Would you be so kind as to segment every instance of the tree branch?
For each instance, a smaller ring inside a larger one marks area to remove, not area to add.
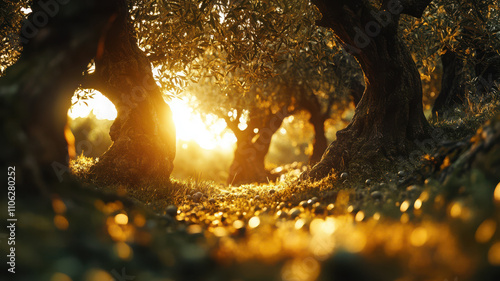
[[[222,117],[225,121],[228,128],[233,131],[233,132],[238,139],[238,134],[241,132],[238,127],[238,119],[232,120],[227,115],[222,116]]]

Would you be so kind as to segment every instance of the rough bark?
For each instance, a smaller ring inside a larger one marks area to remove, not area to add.
[[[285,107],[273,114],[270,110],[255,109],[250,111],[250,119],[245,130],[239,130],[237,122],[232,121],[226,118],[226,122],[228,126],[234,133],[237,139],[237,146],[234,153],[234,158],[229,171],[228,184],[237,185],[249,183],[264,183],[274,179],[270,172],[265,167],[265,157],[268,153],[272,138],[274,134],[280,127],[286,117],[291,114]],[[253,129],[258,129],[257,134]]]
[[[349,92],[351,97],[352,97],[354,105],[357,106],[361,99],[363,95],[365,87],[362,84],[362,83],[356,80],[350,83]]]
[[[430,127],[423,113],[421,80],[417,68],[408,50],[397,34],[397,28],[401,11],[414,16],[419,16],[430,1],[406,1],[407,7],[394,6],[394,1],[384,1],[380,10],[371,6],[364,1],[314,1],[323,13],[322,23],[331,28],[343,45],[358,61],[364,73],[366,87],[350,125],[337,133],[337,140],[330,145],[324,154],[320,163],[314,166],[308,175],[314,179],[319,179],[326,176],[332,172],[337,173],[347,170],[358,173],[379,173],[386,169],[388,165],[394,164],[393,159],[399,156],[408,155],[414,146],[414,141],[429,137]]]
[[[95,73],[87,77],[82,86],[98,89],[113,102],[117,109],[118,115],[110,130],[110,135],[113,143],[109,149],[91,169],[91,174],[95,181],[106,183],[136,183],[142,180],[168,179],[173,169],[176,142],[175,129],[170,108],[165,102],[162,94],[153,77],[151,65],[146,56],[138,47],[129,18],[128,8],[125,0],[114,0],[119,11],[102,47],[102,55],[95,59],[96,68]]]
[[[49,12],[39,5],[42,1],[34,1],[32,8],[33,12],[24,23],[20,37],[23,49],[20,59],[8,69],[0,81],[0,114],[2,118],[0,149],[3,162],[10,165],[17,165],[18,184],[24,181],[29,185],[43,185],[44,182],[62,180],[61,175],[68,171],[68,150],[64,132],[67,121],[67,112],[71,104],[71,98],[78,85],[79,78],[89,62],[96,54],[98,43],[105,33],[106,25],[115,11],[113,6],[106,2],[90,1],[74,1],[64,4],[55,3],[57,7],[53,6],[49,7]],[[34,14],[38,15],[37,19],[32,18]],[[46,19],[43,23],[39,20]]]

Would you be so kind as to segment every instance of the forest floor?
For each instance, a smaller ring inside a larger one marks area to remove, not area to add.
[[[83,185],[72,176],[53,188],[51,198],[19,198],[15,209],[19,218],[17,234],[17,280],[85,281],[128,280],[162,281],[171,280],[284,280],[288,281],[333,280],[500,280],[500,115],[492,111],[486,115],[452,119],[433,124],[441,136],[447,135],[450,141],[422,148],[420,168],[412,171],[404,170],[372,179],[352,180],[347,173],[338,178],[331,177],[315,183],[296,180],[303,169],[291,169],[279,182],[261,185],[228,186],[194,179],[184,181],[174,180],[157,183],[145,183],[139,187]],[[82,158],[73,165],[74,173],[82,177],[91,160]],[[3,211],[1,220],[8,219]],[[5,242],[0,247],[4,251]]]

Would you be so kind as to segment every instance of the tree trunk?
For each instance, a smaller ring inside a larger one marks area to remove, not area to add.
[[[2,137],[0,143],[0,153],[4,163],[17,166],[18,183],[27,182],[26,189],[35,185],[41,186],[46,181],[62,181],[62,175],[68,172],[68,146],[64,134],[67,121],[67,112],[71,104],[71,98],[77,86],[82,73],[96,53],[99,40],[103,37],[107,24],[115,11],[113,6],[106,2],[90,1],[72,1],[65,4],[53,3],[53,6],[36,0],[32,5],[33,11],[23,25],[19,39],[23,46],[21,57],[13,66],[7,69],[0,81],[0,116],[3,121],[1,127]],[[45,25],[41,20],[46,19]],[[32,17],[36,14],[37,18]]]
[[[102,55],[95,59],[96,67],[95,73],[90,75],[83,85],[100,90],[113,102],[117,109],[118,115],[110,130],[110,135],[113,143],[109,149],[91,169],[91,175],[97,181],[105,184],[118,183],[137,183],[143,180],[161,180],[168,179],[173,169],[176,142],[175,129],[170,108],[165,102],[162,94],[154,79],[150,62],[142,51],[138,48],[136,39],[133,33],[133,27],[129,22],[129,13],[125,0],[113,0],[120,9],[116,19],[111,26],[102,49]]]
[[[344,129],[337,133],[337,140],[332,143],[324,154],[320,163],[313,167],[308,175],[316,180],[326,176],[332,172],[337,173],[347,170],[355,174],[365,175],[387,171],[389,165],[395,165],[393,161],[398,156],[407,155],[415,146],[414,141],[429,137],[430,127],[423,113],[422,98],[422,89],[419,72],[409,52],[403,42],[397,37],[397,29],[400,13],[404,12],[419,17],[429,2],[424,5],[418,1],[413,1],[414,9],[408,4],[400,8],[388,5],[395,1],[384,1],[380,11],[363,1],[322,1],[317,4],[324,15],[323,22],[331,27],[344,46],[360,62],[365,78],[365,91],[357,107],[351,123]]]
[[[263,183],[267,182],[271,175],[269,171],[266,170],[265,165],[265,157],[269,149],[270,144],[270,140],[262,142],[258,145],[252,142],[252,139],[249,135],[243,138],[241,136],[237,141],[237,146],[234,153],[234,158],[229,171],[228,184],[237,185],[249,183]]]
[[[453,52],[447,49],[447,52],[441,56],[441,59],[443,67],[442,83],[441,90],[433,105],[432,111],[433,119],[437,119],[438,116],[443,114],[443,112],[452,108],[455,106],[464,104],[466,94],[464,86],[466,79],[463,69],[463,61]]]
[[[497,80],[500,79],[500,56],[498,53],[491,51],[477,50],[477,56],[480,60],[475,66],[474,70],[477,78],[479,80],[476,88],[478,93],[483,94],[487,94],[491,92],[495,86],[495,81],[499,81]]]
[[[365,87],[359,81],[355,80],[350,83],[349,93],[351,96],[353,100],[353,102],[355,106],[356,107],[360,101],[363,95]]]
[[[285,107],[274,115],[270,110],[255,109],[250,112],[250,119],[248,122],[248,127],[242,131],[237,128],[237,124],[233,123],[226,119],[228,126],[234,133],[237,139],[237,146],[234,154],[234,158],[229,171],[228,184],[237,185],[248,183],[264,183],[275,179],[265,167],[265,157],[268,153],[272,138],[274,134],[280,127],[286,117],[291,115]],[[253,129],[258,129],[257,134]]]
[[[311,116],[309,122],[313,125],[315,136],[314,134],[313,147],[313,152],[309,159],[309,164],[314,165],[320,161],[323,154],[328,146],[327,140],[325,134],[325,123],[326,119],[323,115],[316,113],[311,112]]]
[[[326,113],[324,113],[321,105],[316,95],[312,93],[304,93],[298,102],[299,106],[310,113],[309,123],[313,126],[315,135],[313,141],[313,151],[309,159],[309,164],[312,165],[318,163],[321,159],[322,156],[328,145],[327,140],[325,134],[325,122],[328,117],[330,110],[331,104],[328,103]],[[307,92],[304,89],[303,92]]]
[[[446,111],[452,109],[457,106],[467,106],[467,94],[468,90],[465,86],[469,77],[465,74],[464,66],[465,62],[455,53],[448,50],[441,58],[443,66],[442,89],[433,106],[432,113],[435,120]],[[474,70],[477,81],[476,87],[471,91],[472,95],[479,96],[490,93],[494,87],[494,82],[500,78],[500,57],[497,53],[489,51],[485,51],[480,47],[476,47],[476,57],[479,61],[474,66]]]

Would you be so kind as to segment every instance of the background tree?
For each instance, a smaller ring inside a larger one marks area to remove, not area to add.
[[[310,120],[315,130],[315,136],[311,161],[318,161],[327,146],[324,123],[329,118],[335,105],[339,111],[345,109],[339,104],[345,104],[353,83],[358,83],[359,73],[350,56],[340,51],[333,41],[331,32],[314,27],[313,31],[308,37],[304,36],[300,46],[289,50],[276,59],[273,76],[264,75],[258,83],[242,69],[228,66],[231,70],[222,81],[214,77],[209,81],[203,81],[188,91],[197,98],[195,102],[199,111],[214,114],[224,119],[237,138],[237,145],[233,162],[230,169],[228,182],[235,184],[256,181],[266,182],[274,177],[265,168],[265,157],[268,152],[273,135],[280,127],[284,118],[301,110],[310,112]],[[277,40],[287,40],[288,36]],[[212,87],[213,84],[219,84],[216,88]],[[213,59],[214,53],[208,59]]]
[[[323,13],[323,17],[320,23],[331,28],[342,44],[358,61],[364,73],[366,87],[363,96],[356,109],[353,119],[347,128],[337,133],[337,140],[330,145],[320,162],[308,174],[313,178],[321,178],[331,173],[332,169],[337,173],[346,170],[373,174],[374,164],[380,167],[386,167],[392,164],[390,160],[406,154],[416,145],[413,141],[429,137],[430,127],[423,113],[422,100],[422,89],[419,72],[405,44],[398,36],[398,26],[402,13],[419,18],[430,1],[426,1],[383,1],[379,4],[372,4],[365,1],[314,1]]]
[[[498,51],[500,42],[497,35],[499,28],[498,24],[500,13],[497,1],[483,0],[473,1],[442,1],[431,3],[421,19],[407,18],[401,24],[400,29],[421,71],[423,80],[429,80],[433,71],[438,67],[442,69],[441,89],[433,108],[433,116],[440,115],[457,106],[466,109],[469,101],[489,99],[492,95],[484,95],[494,89],[494,82],[499,76],[498,72],[499,58]]]
[[[362,73],[357,63],[352,56],[341,50],[331,32],[319,27],[310,39],[307,47],[296,55],[292,67],[281,70],[282,74],[278,77],[282,83],[291,86],[294,90],[291,94],[294,99],[294,107],[298,110],[306,110],[310,115],[309,122],[313,126],[315,134],[313,142],[313,150],[309,160],[309,165],[319,162],[328,145],[325,133],[325,122],[334,114],[340,115],[347,109],[351,99],[356,106],[362,95],[364,88],[361,81]]]
[[[200,84],[217,84],[216,88],[203,91],[194,91],[198,99],[199,110],[216,115],[226,120],[227,125],[234,133],[238,140],[234,160],[231,166],[228,181],[234,184],[256,181],[266,182],[271,176],[265,168],[264,159],[268,151],[272,136],[279,128],[284,118],[292,113],[290,88],[275,82],[280,73],[278,66],[290,67],[295,53],[299,52],[311,32],[316,13],[308,1],[279,1],[255,2],[235,1],[217,10],[218,15],[223,15],[223,18],[209,19],[210,27],[216,27],[211,36],[213,42],[203,55],[194,61],[191,66],[192,70],[186,77],[198,76]]]

